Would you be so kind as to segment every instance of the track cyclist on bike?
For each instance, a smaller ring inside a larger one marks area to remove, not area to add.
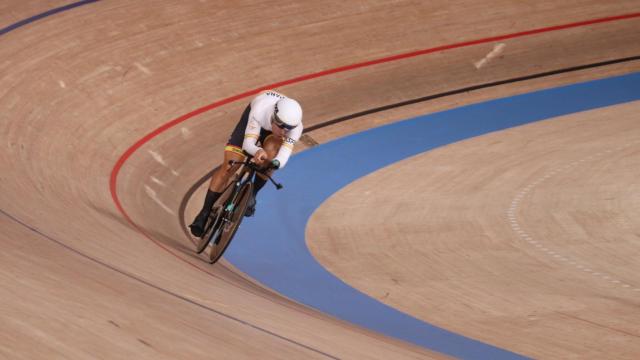
[[[302,109],[298,102],[274,91],[267,91],[254,98],[244,111],[240,120],[233,131],[225,148],[224,161],[212,177],[202,209],[189,227],[194,236],[199,237],[203,235],[205,223],[214,204],[238,167],[229,165],[229,160],[242,161],[245,157],[245,152],[253,156],[253,161],[259,165],[265,167],[269,166],[273,169],[283,168],[287,162],[293,150],[294,145],[299,139],[303,132],[302,117]],[[267,182],[267,178],[257,174],[254,183],[254,192],[253,201],[249,204],[245,216],[253,216],[256,204],[255,199],[258,192]]]

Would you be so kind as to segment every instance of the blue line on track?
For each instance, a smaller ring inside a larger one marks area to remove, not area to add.
[[[0,30],[0,36],[1,36],[9,32],[29,24],[47,17],[55,14],[69,10],[84,5],[96,2],[101,0],[85,0],[52,9],[42,13],[20,21],[1,29]]]
[[[284,190],[278,192],[270,187],[262,191],[256,216],[244,222],[225,257],[243,272],[290,298],[336,317],[384,334],[442,353],[464,359],[517,359],[523,356],[451,332],[419,320],[386,305],[356,290],[324,269],[309,252],[305,242],[305,227],[313,212],[330,196],[348,184],[381,168],[441,146],[484,134],[559,116],[640,99],[640,73],[566,86],[472,105],[419,117],[373,129],[324,144],[296,155],[276,177],[285,184]]]

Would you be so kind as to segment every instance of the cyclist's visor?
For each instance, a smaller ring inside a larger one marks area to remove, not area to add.
[[[272,118],[272,120],[276,125],[277,126],[282,129],[289,130],[293,129],[297,126],[292,126],[285,123],[279,118],[275,112],[274,111]]]

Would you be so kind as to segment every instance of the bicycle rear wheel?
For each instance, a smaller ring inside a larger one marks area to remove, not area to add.
[[[253,185],[251,182],[247,182],[240,190],[239,195],[232,204],[232,210],[223,216],[223,217],[219,224],[220,232],[219,238],[212,242],[212,249],[210,255],[210,263],[215,263],[223,254],[229,245],[243,218],[246,211],[249,199],[253,196]]]

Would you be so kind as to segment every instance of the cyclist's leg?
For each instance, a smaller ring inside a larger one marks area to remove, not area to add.
[[[263,148],[267,153],[268,161],[272,160],[276,157],[282,143],[281,139],[277,137],[272,135],[268,135],[262,142]],[[246,216],[252,216],[255,212],[256,202],[256,198],[258,193],[264,186],[267,183],[268,179],[264,176],[258,173],[254,181],[254,186],[253,191],[254,195],[250,201],[247,208]],[[271,170],[267,173],[270,175],[274,172]]]
[[[203,206],[191,225],[189,226],[193,235],[199,237],[203,234],[206,221],[209,216],[212,206],[219,197],[222,191],[228,182],[230,177],[237,169],[239,165],[233,166],[228,165],[230,160],[239,161],[244,160],[244,154],[242,150],[242,143],[244,139],[244,135],[248,120],[249,114],[251,109],[248,105],[231,135],[225,148],[223,163],[215,170],[209,185]]]
[[[212,177],[209,186],[209,191],[221,193],[228,183],[231,176],[236,172],[240,165],[231,166],[228,162],[233,161],[239,162],[244,160],[245,156],[241,148],[233,145],[227,145],[225,148],[223,163],[217,168]]]
[[[238,169],[239,165],[232,166],[228,165],[230,160],[239,161],[243,161],[245,156],[242,147],[251,108],[249,104],[245,109],[240,119],[229,138],[224,153],[224,158],[223,162],[214,173],[209,185],[209,190],[215,192],[220,192],[224,189],[233,173]]]

